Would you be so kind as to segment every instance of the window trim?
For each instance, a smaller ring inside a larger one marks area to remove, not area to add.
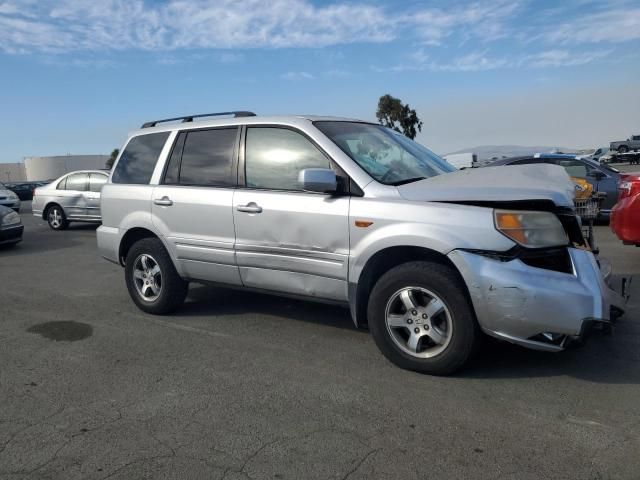
[[[301,193],[313,195],[330,196],[364,196],[351,193],[351,186],[352,180],[348,175],[320,145],[305,132],[295,127],[289,125],[271,124],[257,124],[246,124],[242,126],[242,135],[240,143],[240,151],[238,169],[238,188],[254,191],[260,191],[299,194]],[[338,182],[341,191],[332,194],[328,193],[312,192],[301,190],[280,189],[270,188],[254,187],[246,185],[246,142],[247,130],[250,128],[269,128],[274,129],[289,130],[299,134],[311,143],[328,161],[331,169],[335,172]]]
[[[171,149],[166,159],[160,180],[159,185],[175,187],[206,188],[215,188],[234,189],[238,187],[238,177],[237,173],[238,167],[238,157],[241,134],[241,125],[229,125],[225,126],[185,129],[177,130]],[[231,173],[230,178],[232,185],[200,184],[196,184],[180,183],[180,173],[181,173],[184,148],[190,132],[217,130],[231,130],[236,128],[236,139],[234,140],[232,157],[231,162]],[[178,143],[181,133],[185,133],[185,140],[182,145],[182,150],[178,162],[178,183],[166,183],[166,177],[174,151]]]

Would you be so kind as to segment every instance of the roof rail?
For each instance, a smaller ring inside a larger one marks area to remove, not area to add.
[[[241,117],[247,117],[256,116],[256,114],[252,112],[248,111],[231,111],[229,112],[221,112],[205,114],[201,114],[178,117],[158,120],[147,122],[143,124],[141,128],[146,128],[153,127],[160,123],[182,120],[183,123],[192,122],[194,118],[210,117],[215,116],[219,116],[232,115],[236,118]]]

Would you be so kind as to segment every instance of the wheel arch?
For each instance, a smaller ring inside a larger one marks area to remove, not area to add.
[[[155,232],[143,227],[135,227],[127,230],[126,232],[122,237],[120,241],[118,253],[118,258],[121,265],[124,266],[126,257],[131,247],[137,242],[145,238],[160,238]],[[161,238],[162,243],[164,243]]]
[[[42,211],[42,219],[47,221],[47,217],[48,211],[51,207],[56,206],[57,206],[62,209],[63,213],[64,211],[66,217],[66,213],[63,207],[58,202],[54,201],[49,201],[44,207]]]
[[[349,299],[351,314],[356,327],[367,325],[367,308],[370,294],[378,279],[385,273],[397,265],[413,261],[428,261],[444,265],[455,271],[465,288],[465,294],[469,299],[469,293],[462,276],[457,268],[446,255],[436,250],[421,246],[407,245],[385,247],[371,256],[366,262],[356,282],[349,283]]]

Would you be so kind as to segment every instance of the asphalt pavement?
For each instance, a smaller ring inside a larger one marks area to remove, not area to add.
[[[596,335],[585,347],[556,354],[536,352],[489,340],[475,360],[459,374],[443,379],[400,370],[381,356],[368,332],[355,330],[346,309],[263,295],[192,285],[186,306],[176,315],[157,317],[141,313],[128,298],[121,268],[98,257],[93,226],[74,224],[65,232],[52,232],[43,221],[28,214],[28,203],[22,216],[26,227],[23,244],[0,252],[0,478],[75,479],[175,478],[180,479],[542,479],[640,479],[640,280],[634,283],[628,311],[609,335]],[[640,273],[640,249],[621,245],[603,225],[596,230],[603,256],[610,257],[616,271],[634,275]]]

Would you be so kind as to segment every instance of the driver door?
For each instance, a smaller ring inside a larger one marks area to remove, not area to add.
[[[349,196],[302,192],[298,179],[299,171],[308,168],[332,168],[329,158],[305,136],[291,129],[274,127],[247,127],[244,145],[244,163],[241,167],[240,177],[245,179],[234,193],[233,214],[236,236],[236,258],[242,281],[245,286],[299,295],[343,301],[347,299],[347,280],[349,245]]]

